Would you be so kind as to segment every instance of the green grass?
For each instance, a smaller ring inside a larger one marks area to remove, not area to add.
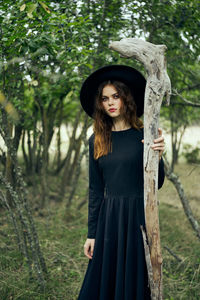
[[[84,193],[81,186],[85,186],[85,180],[81,180],[78,193],[74,198],[73,204],[70,210],[66,214],[65,203],[56,203],[51,201],[47,209],[40,211],[35,211],[34,216],[40,240],[41,248],[44,254],[48,269],[48,275],[45,290],[40,290],[36,279],[30,282],[26,263],[19,253],[16,243],[15,236],[6,211],[1,210],[0,229],[0,300],[14,299],[15,300],[52,300],[56,299],[69,300],[76,300],[83,280],[87,265],[88,259],[83,252],[83,247],[87,234],[87,204],[79,211],[75,208],[82,200]],[[159,209],[163,263],[163,280],[165,300],[189,300],[200,299],[200,243],[185,216],[179,199],[174,188],[170,182],[166,179],[164,186],[159,192],[158,197],[160,201]],[[189,176],[192,166],[186,165],[179,165],[176,169],[184,185],[186,193],[191,200],[191,205],[200,223],[199,211],[200,189],[198,183],[200,168],[196,168]],[[167,251],[164,246],[169,248],[181,259],[181,263]]]

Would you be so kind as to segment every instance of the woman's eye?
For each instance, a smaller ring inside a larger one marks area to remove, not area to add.
[[[115,99],[119,98],[119,95],[117,94],[115,95],[114,96]]]

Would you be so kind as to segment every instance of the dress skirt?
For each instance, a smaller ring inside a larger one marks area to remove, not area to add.
[[[141,224],[145,229],[144,206],[144,200],[143,195],[123,196],[119,196],[105,195],[102,201],[100,208],[97,227],[93,256],[89,261],[80,292],[77,300],[143,300],[151,299],[147,272],[142,234],[140,227]]]

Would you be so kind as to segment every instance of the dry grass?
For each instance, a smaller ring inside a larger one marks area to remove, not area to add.
[[[19,254],[17,250],[15,238],[6,213],[1,211],[0,244],[0,300],[14,299],[25,300],[42,300],[49,299],[76,300],[84,277],[88,261],[83,252],[83,247],[87,234],[87,204],[82,207],[81,211],[77,211],[77,206],[83,199],[83,188],[85,191],[85,181],[83,177],[80,182],[78,193],[74,198],[73,204],[71,210],[66,213],[65,203],[56,203],[51,201],[47,209],[40,211],[35,211],[34,219],[35,219],[39,234],[41,247],[44,254],[49,272],[46,288],[44,291],[40,291],[36,281],[29,283],[27,268],[23,259]],[[160,211],[160,222],[162,250],[164,260],[163,264],[164,286],[164,290],[165,300],[195,300],[200,299],[200,252],[199,241],[196,237],[188,221],[185,216],[175,189],[167,179],[163,187],[160,191],[159,189]],[[184,186],[187,195],[195,215],[200,223],[200,187],[198,180],[200,173],[200,167],[196,167],[191,173],[193,166],[185,165],[181,165],[176,167],[176,173],[180,174],[180,178]],[[169,248],[181,259],[181,263],[169,253],[164,246]],[[54,178],[50,178],[51,184]]]

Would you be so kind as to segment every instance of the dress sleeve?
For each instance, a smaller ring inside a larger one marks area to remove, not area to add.
[[[94,152],[94,134],[91,135],[89,139],[89,192],[88,213],[88,233],[87,237],[90,238],[95,238],[97,225],[100,206],[104,196],[104,182],[103,178],[102,173],[99,167],[98,160],[95,160],[93,156]]]
[[[159,190],[162,186],[164,182],[165,178],[164,163],[162,156],[161,159],[159,162],[158,177],[158,188]]]

